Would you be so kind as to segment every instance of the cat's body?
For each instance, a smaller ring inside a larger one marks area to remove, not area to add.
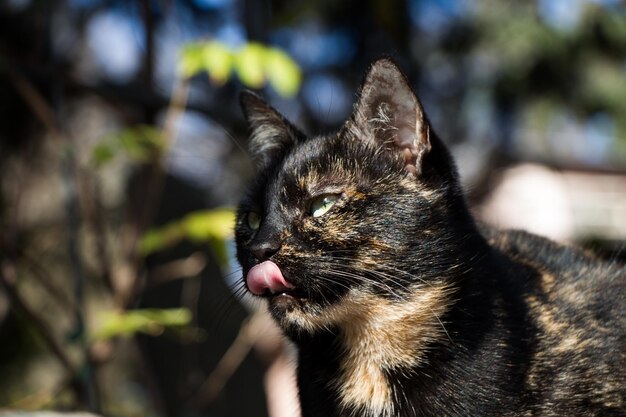
[[[607,265],[580,252],[522,232],[500,232],[478,227],[467,210],[450,155],[430,128],[420,104],[393,63],[384,59],[374,64],[365,81],[353,116],[336,135],[307,138],[256,96],[244,95],[243,105],[253,130],[251,149],[259,175],[240,207],[237,226],[238,255],[249,291],[267,298],[272,316],[298,348],[298,382],[303,416],[517,416],[626,415],[626,269],[617,265]]]

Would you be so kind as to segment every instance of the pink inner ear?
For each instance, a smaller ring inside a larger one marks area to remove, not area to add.
[[[407,171],[415,175],[420,173],[422,160],[425,154],[429,152],[431,148],[429,133],[429,127],[420,102],[400,70],[393,62],[387,59],[382,59],[373,64],[360,91],[360,96],[355,108],[355,123],[365,132],[371,133],[372,138],[387,147],[392,146],[401,156]]]
[[[262,295],[269,291],[270,293],[274,294],[284,292],[289,290],[295,288],[292,284],[286,281],[277,265],[271,261],[266,261],[254,266],[248,273],[246,278],[246,282],[250,292],[256,295]]]
[[[416,136],[417,136],[415,123],[411,123],[408,121],[405,123],[399,124],[397,131],[396,138],[396,143],[399,147],[403,148],[414,149],[416,142]]]

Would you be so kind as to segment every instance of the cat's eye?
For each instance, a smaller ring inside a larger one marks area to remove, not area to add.
[[[310,208],[310,214],[314,217],[319,217],[327,213],[340,198],[340,194],[325,194],[317,197],[312,200]]]
[[[259,229],[261,221],[261,216],[258,214],[254,212],[248,212],[246,216],[246,223],[247,225],[250,229],[255,231]]]

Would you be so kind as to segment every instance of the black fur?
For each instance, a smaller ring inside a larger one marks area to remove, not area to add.
[[[236,232],[238,255],[245,276],[255,264],[270,259],[295,288],[284,295],[267,295],[270,313],[299,350],[298,377],[303,417],[318,416],[609,416],[626,415],[626,270],[623,266],[606,264],[574,248],[565,247],[525,232],[500,232],[476,224],[467,209],[451,156],[431,129],[420,103],[397,68],[389,59],[375,62],[363,84],[353,117],[334,135],[307,138],[258,97],[245,93],[242,103],[252,127],[257,175],[239,209]],[[318,195],[340,195],[334,206],[319,218],[311,216],[311,205]],[[351,375],[366,375],[364,384],[375,390],[369,402],[367,392],[351,385]],[[252,230],[246,222],[250,211],[262,217],[259,230]],[[411,314],[394,321],[393,313],[406,311]],[[270,252],[251,252],[260,245],[272,248]],[[355,352],[363,352],[362,362],[350,359]],[[433,293],[433,298],[423,302],[410,301]],[[368,325],[379,322],[389,324],[382,330]],[[363,307],[349,300],[364,300]]]

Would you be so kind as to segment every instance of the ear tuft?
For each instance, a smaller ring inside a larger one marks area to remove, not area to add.
[[[357,127],[366,137],[386,146],[396,152],[403,158],[406,170],[416,176],[421,173],[423,157],[431,150],[430,133],[430,128],[421,104],[409,85],[407,79],[394,62],[385,58],[373,63],[362,85],[357,103],[355,105],[353,119]]]
[[[240,103],[246,119],[250,127],[251,133],[248,148],[252,159],[258,168],[264,167],[277,156],[281,155],[294,145],[298,138],[303,136],[298,130],[282,116],[279,112],[257,95],[250,91],[242,91],[240,94]]]

